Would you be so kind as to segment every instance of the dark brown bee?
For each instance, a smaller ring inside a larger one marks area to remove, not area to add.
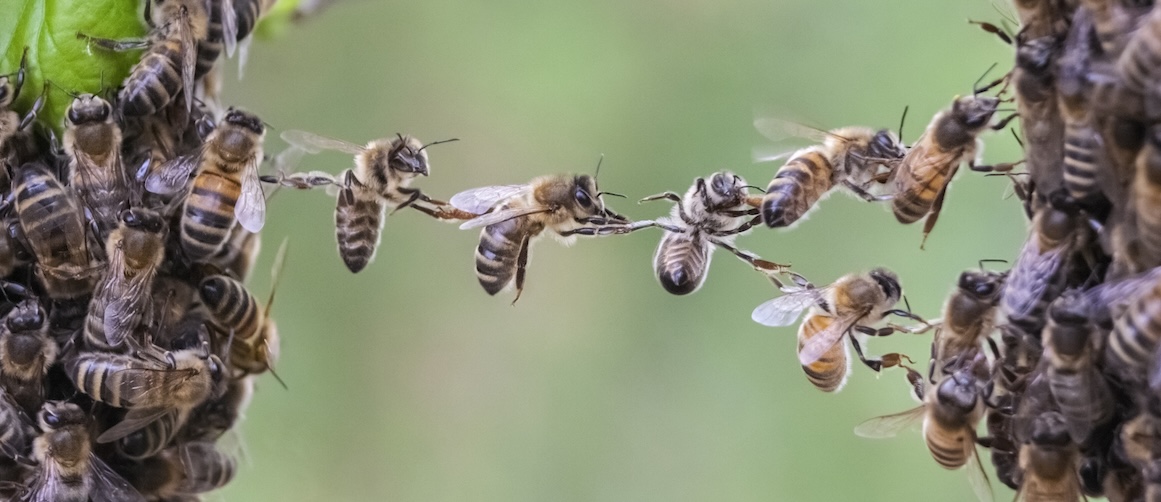
[[[1060,188],[1062,181],[1060,165],[1064,154],[1063,147],[1064,124],[1058,108],[1058,87],[1054,69],[1059,50],[1058,40],[1054,37],[1044,37],[1029,39],[1023,33],[1016,36],[1017,50],[1016,64],[1011,78],[1016,96],[1016,102],[1024,138],[1025,163],[1037,190],[1043,193],[1051,193]],[[1060,67],[1066,64],[1061,60]]]
[[[1048,314],[1049,319],[1043,335],[1044,353],[1048,365],[1046,375],[1054,398],[1059,407],[1064,423],[1073,442],[1083,444],[1093,429],[1112,418],[1114,407],[1111,392],[1098,369],[1100,350],[1096,327],[1090,322],[1087,305],[1080,294],[1067,292],[1051,304]]]
[[[1001,302],[1002,310],[1010,324],[1017,326],[1025,333],[1032,334],[1038,339],[1040,331],[1046,321],[1045,315],[1049,301],[1060,293],[1064,285],[1073,251],[1078,247],[1086,233],[1086,228],[1075,215],[1055,208],[1049,204],[1044,204],[1035,214],[1028,237],[1007,277]]]
[[[1131,194],[1134,220],[1136,224],[1136,244],[1131,257],[1139,269],[1147,269],[1161,265],[1161,211],[1156,210],[1161,207],[1161,127],[1152,127],[1149,132],[1148,141],[1137,157],[1135,173]]]
[[[120,212],[127,207],[129,199],[129,178],[121,160],[122,137],[120,128],[114,119],[112,106],[105,100],[94,95],[84,94],[75,98],[68,108],[66,115],[64,142],[65,151],[69,154],[69,186],[77,195],[82,205],[89,210],[103,240],[118,225]]]
[[[935,335],[933,343],[933,355],[932,374],[939,373],[944,366],[955,366],[957,362],[973,360],[980,352],[984,341],[988,340],[995,327],[997,309],[1006,276],[1006,274],[982,270],[978,271],[968,270],[960,274],[955,288],[945,302],[943,309],[943,318]]]
[[[1023,475],[1020,489],[1017,494],[1017,500],[1032,502],[1065,501],[1078,501],[1083,498],[1076,468],[1079,458],[1078,446],[1071,439],[1064,417],[1054,411],[1036,416],[1033,420],[1029,440],[1020,449],[1020,465]]]
[[[81,206],[72,191],[53,176],[43,164],[30,163],[22,166],[16,174],[14,189],[17,215],[23,237],[36,260],[36,274],[43,284],[48,297],[54,299],[73,299],[90,294],[100,270],[91,263],[88,239],[89,233],[83,219]]]
[[[45,375],[57,359],[58,348],[54,340],[49,337],[49,327],[46,314],[36,298],[30,298],[21,302],[5,317],[3,329],[0,333],[0,382],[12,398],[30,415],[35,414],[43,403],[45,392]]]

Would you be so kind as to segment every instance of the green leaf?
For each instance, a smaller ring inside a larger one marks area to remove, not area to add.
[[[142,18],[143,4],[135,0],[0,0],[0,50],[0,73],[17,72],[24,49],[28,48],[28,55],[25,81],[15,108],[20,113],[26,113],[34,101],[45,92],[45,77],[69,92],[96,94],[119,87],[131,68],[140,59],[141,51],[115,52],[91,46],[76,36],[79,32],[95,37],[121,40],[144,37],[147,30]],[[60,132],[64,114],[72,98],[60,89],[50,88],[38,120]]]
[[[283,35],[292,23],[295,11],[302,0],[277,0],[275,4],[265,14],[260,21],[254,31],[255,37],[265,40],[275,39]]]

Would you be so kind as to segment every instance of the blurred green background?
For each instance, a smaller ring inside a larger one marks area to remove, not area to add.
[[[332,225],[333,200],[320,193],[284,191],[272,200],[262,263],[266,265],[283,235],[292,239],[275,311],[284,337],[279,371],[289,390],[264,376],[241,433],[246,465],[223,495],[230,500],[530,501],[973,500],[964,472],[947,472],[933,463],[917,431],[879,442],[857,438],[850,429],[864,419],[913,407],[902,372],[875,374],[857,364],[845,390],[828,396],[809,386],[795,360],[794,329],[767,329],[750,321],[750,310],[776,293],[762,276],[720,251],[703,290],[689,297],[670,296],[656,283],[650,265],[659,232],[586,240],[569,249],[547,240],[534,248],[523,298],[510,307],[511,296],[488,297],[474,279],[472,258],[478,235],[407,211],[389,218],[376,262],[359,275],[350,275],[336,255]],[[603,152],[602,188],[630,196],[609,205],[634,218],[652,218],[670,210],[665,202],[636,206],[635,199],[665,190],[684,191],[694,178],[727,168],[764,187],[778,166],[751,162],[751,148],[770,144],[751,127],[755,107],[774,108],[819,127],[861,124],[895,128],[904,105],[911,106],[904,140],[913,141],[933,114],[970,86],[991,63],[1011,61],[1011,50],[965,20],[1000,20],[990,2],[787,0],[598,0],[575,2],[429,0],[421,2],[343,1],[271,42],[255,42],[243,81],[227,61],[226,101],[255,111],[272,125],[267,150],[280,151],[279,130],[302,129],[357,142],[407,131],[427,141],[456,137],[463,141],[431,149],[432,176],[416,184],[439,198],[480,185],[518,183],[552,172],[591,172]],[[841,195],[829,198],[803,225],[789,231],[756,230],[738,243],[823,285],[846,273],[883,265],[898,271],[914,310],[934,318],[958,274],[982,258],[1014,258],[1026,227],[1016,199],[1003,199],[1009,181],[964,171],[954,183],[938,226],[922,252],[920,225],[899,226],[888,210]],[[927,355],[930,334],[876,340],[870,351]],[[1007,132],[989,137],[986,162],[1014,160],[1021,155]],[[300,167],[338,172],[350,164],[340,153],[308,157]],[[270,279],[263,264],[253,278],[255,295],[264,296]],[[999,500],[1012,494],[994,480]]]

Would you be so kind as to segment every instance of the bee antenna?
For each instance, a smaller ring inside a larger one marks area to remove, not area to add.
[[[753,185],[743,185],[743,188],[751,188],[760,191],[764,191],[765,189],[761,187]]]
[[[435,141],[422,146],[418,151],[420,152],[431,146],[446,143],[459,141],[459,138],[450,138],[450,139]]]
[[[983,88],[979,87],[980,82],[993,70],[998,63],[994,63],[987,68],[987,69],[973,84],[973,94],[979,94],[987,89],[987,87]]]
[[[599,198],[603,195],[615,196],[616,197],[626,198],[628,197],[622,194],[611,192],[600,191],[595,196]]]
[[[274,370],[272,366],[268,362],[265,367],[270,373],[278,382],[285,390],[289,390],[287,385],[281,378]]]
[[[45,79],[45,84],[46,92],[49,85],[55,87],[66,94],[75,99],[79,98],[79,94],[66,89],[50,79]]]
[[[900,121],[898,131],[898,136],[900,141],[902,142],[903,136],[902,134],[903,128],[908,111],[910,105],[905,105]]]
[[[1020,138],[1015,129],[1016,128],[1011,128],[1008,130],[1010,130],[1014,138],[1018,144],[1022,149],[1024,148],[1024,144],[1022,140]]]
[[[598,161],[594,175],[594,181],[596,181],[599,177],[599,173],[603,160],[604,155],[605,154],[601,153],[599,158]]]

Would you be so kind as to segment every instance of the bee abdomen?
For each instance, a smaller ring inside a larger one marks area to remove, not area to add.
[[[237,39],[240,41],[246,38],[254,28],[261,13],[261,4],[263,0],[238,0],[233,3],[236,21]]]
[[[187,466],[186,476],[179,490],[185,493],[202,493],[217,489],[229,483],[236,473],[236,461],[230,456],[215,449],[211,443],[198,443],[205,448],[198,448],[202,461],[193,463]]]
[[[117,450],[126,457],[135,460],[141,460],[154,455],[166,448],[185,422],[183,414],[177,410],[173,410],[164,414],[143,428],[117,441]]]
[[[1117,69],[1123,79],[1125,88],[1136,93],[1142,93],[1158,78],[1157,69],[1161,67],[1161,12],[1154,10],[1148,16],[1145,21],[1133,35],[1117,63]]]
[[[220,275],[215,275],[203,279],[199,287],[199,293],[203,302],[208,308],[215,322],[227,332],[233,330],[234,343],[245,343],[258,333],[259,317],[259,308],[256,299],[245,288],[241,283],[231,278]]]
[[[124,368],[110,358],[104,357],[98,353],[87,353],[67,361],[65,367],[67,375],[73,382],[77,389],[98,401],[117,407],[126,407],[130,404],[120,391],[129,371],[117,371]]]
[[[930,430],[926,435],[926,443],[933,458],[939,465],[947,469],[954,470],[964,466],[968,460],[964,443],[968,438],[962,434],[948,434],[942,431]]]
[[[1048,382],[1061,413],[1069,425],[1070,431],[1075,431],[1073,439],[1079,442],[1084,440],[1087,434],[1087,430],[1081,435],[1081,430],[1104,423],[1111,416],[1112,408],[1107,389],[1096,389],[1094,379],[1103,378],[1097,374],[1089,372],[1069,372],[1050,369]]]
[[[208,3],[208,21],[206,27],[206,36],[197,43],[197,59],[195,67],[195,78],[200,78],[209,72],[222,52],[224,39],[222,19],[221,0],[214,0]]]
[[[514,241],[508,233],[516,228],[514,222],[510,221],[488,226],[481,232],[480,241],[475,253],[476,276],[480,284],[489,295],[494,295],[500,292],[515,276],[517,261],[520,249],[520,242]]]
[[[1099,189],[1096,178],[1097,174],[1097,149],[1099,145],[1096,138],[1096,131],[1086,125],[1076,124],[1067,124],[1064,148],[1064,159],[1063,180],[1066,188],[1071,196],[1079,200],[1086,199],[1096,194]]]
[[[1161,305],[1154,290],[1132,303],[1129,309],[1113,331],[1109,339],[1106,355],[1114,367],[1120,366],[1122,372],[1145,368],[1149,367],[1154,357],[1161,334]]]
[[[202,173],[196,177],[185,202],[181,224],[182,248],[192,261],[199,261],[214,255],[227,239],[236,221],[234,210],[241,187],[237,181],[212,173]]]
[[[353,273],[358,273],[374,259],[381,237],[381,229],[385,219],[385,206],[379,198],[355,197],[345,188],[346,193],[340,193],[335,213],[336,233],[339,254],[348,268]]]
[[[693,237],[689,235],[666,232],[660,243],[654,258],[654,268],[658,279],[665,290],[673,295],[686,295],[698,290],[704,282],[709,263],[708,245],[698,237]]]
[[[810,364],[801,366],[811,384],[823,392],[838,392],[845,384],[849,370],[848,363],[849,357],[845,343],[841,342],[836,344],[817,360]],[[800,351],[807,340],[826,329],[834,320],[831,316],[813,315],[803,321],[798,333],[798,347]]]
[[[1161,265],[1161,213],[1154,208],[1161,207],[1161,148],[1155,144],[1150,144],[1139,154],[1133,186],[1133,204],[1136,210],[1137,235],[1140,246],[1140,259],[1146,263],[1140,264],[1146,267]]]
[[[776,175],[769,185],[761,206],[763,221],[770,227],[783,227],[791,225],[803,216],[832,186],[833,167],[827,158],[817,151],[809,151],[791,159],[779,169]]]
[[[182,80],[180,67],[181,63],[181,43],[176,40],[163,40],[153,44],[138,64],[134,66],[119,95],[123,113],[129,116],[151,115],[170,102],[180,89]]]

